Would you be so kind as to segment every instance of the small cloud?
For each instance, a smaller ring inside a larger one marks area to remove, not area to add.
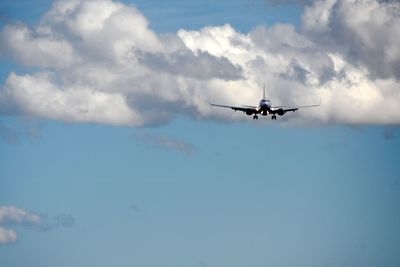
[[[143,133],[137,136],[143,141],[149,144],[155,145],[162,148],[166,150],[173,150],[181,152],[189,156],[193,156],[195,154],[196,150],[194,146],[188,143],[178,139],[166,136],[167,135],[155,135],[147,133]]]
[[[15,242],[17,238],[17,235],[15,231],[10,229],[7,229],[1,226],[0,227],[0,244],[5,244]]]
[[[20,225],[24,227],[33,229],[39,231],[47,231],[55,229],[59,227],[71,227],[75,225],[75,220],[71,215],[61,214],[54,217],[53,221],[48,221],[46,215],[41,214],[24,209],[13,206],[0,206],[0,244],[5,244],[15,242],[17,239],[17,233],[12,229],[8,229],[4,227],[4,225],[11,226],[15,226]]]
[[[0,224],[11,224],[40,225],[44,223],[42,216],[41,216],[37,213],[32,212],[13,206],[0,206]]]

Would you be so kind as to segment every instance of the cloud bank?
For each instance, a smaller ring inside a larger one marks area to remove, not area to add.
[[[4,244],[11,243],[16,241],[18,237],[16,231],[5,227],[21,225],[25,227],[31,228],[40,231],[48,231],[54,229],[58,227],[72,227],[75,223],[75,219],[71,215],[67,214],[62,214],[55,216],[53,221],[48,220],[45,215],[29,211],[25,209],[20,208],[13,206],[0,206],[0,244]]]
[[[335,123],[356,125],[365,124],[398,125],[400,121],[400,7],[399,1],[351,0],[306,1],[300,29],[289,24],[279,24],[257,27],[247,33],[241,33],[229,25],[207,26],[197,31],[181,29],[176,33],[156,33],[150,28],[148,20],[135,7],[109,0],[84,1],[80,0],[56,1],[35,27],[19,23],[6,25],[0,32],[0,55],[14,59],[20,65],[34,67],[35,71],[23,74],[11,72],[0,90],[0,113],[44,118],[72,122],[91,122],[118,125],[142,126],[166,123],[178,115],[188,116],[196,119],[212,119],[230,121],[248,119],[244,115],[210,107],[209,102],[236,105],[244,104],[255,105],[261,96],[262,83],[267,82],[268,95],[274,105],[305,105],[322,100],[322,106],[316,110],[304,110],[291,116],[289,121],[298,123],[311,122],[319,124]]]

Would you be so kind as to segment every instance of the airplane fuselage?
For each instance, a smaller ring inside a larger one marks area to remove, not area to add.
[[[260,100],[259,107],[259,113],[263,115],[268,115],[266,114],[270,113],[271,109],[271,104],[270,100],[264,98]]]

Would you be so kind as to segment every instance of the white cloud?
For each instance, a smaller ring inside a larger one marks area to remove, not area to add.
[[[329,1],[317,1],[311,6],[306,9],[303,18],[303,30],[312,40],[329,51],[343,55],[348,63],[361,68],[365,67],[373,78],[393,78],[400,79],[400,2],[396,1],[389,1],[367,0],[360,1],[352,0],[331,0]]]
[[[244,78],[242,74],[242,69],[238,66],[234,66],[226,57],[215,57],[206,52],[198,52],[195,54],[188,50],[181,50],[167,55],[160,53],[147,53],[139,54],[138,58],[141,63],[152,70],[157,71],[166,72],[175,75],[202,80],[208,80],[214,78],[225,80],[236,80]]]
[[[25,65],[32,66],[46,67],[65,68],[76,63],[78,59],[74,51],[74,48],[65,40],[50,33],[48,34],[42,34],[40,38],[35,37],[35,33],[25,25],[19,24],[9,25],[5,27],[0,35],[2,48],[3,52],[13,56],[16,60]]]
[[[37,73],[33,75],[26,75],[20,76],[13,73],[7,79],[5,93],[8,99],[14,101],[15,106],[19,108],[24,113],[30,115],[58,120],[77,122],[90,122],[107,123],[119,125],[123,124],[128,125],[140,124],[140,120],[127,105],[125,97],[118,93],[111,93],[103,92],[85,85],[71,85],[66,88],[59,88],[52,80],[49,73]]]
[[[308,121],[320,123],[369,124],[400,124],[400,49],[400,3],[396,1],[363,0],[359,1],[332,0],[326,1],[316,0],[305,8],[301,31],[288,23],[257,27],[248,33],[240,33],[229,25],[206,27],[198,31],[180,30],[175,34],[158,34],[151,30],[148,20],[134,7],[110,0],[84,1],[80,0],[56,1],[37,26],[31,27],[22,24],[8,25],[1,31],[1,51],[24,65],[42,67],[39,71],[29,74],[10,74],[0,93],[1,112],[27,115],[74,122],[92,122],[119,125],[146,125],[165,123],[180,114],[198,118],[233,120],[245,119],[244,115],[210,107],[209,102],[237,105],[243,104],[254,105],[260,100],[262,83],[267,82],[269,96],[275,105],[309,104],[322,99],[322,106],[316,110],[304,110],[291,116],[290,122],[302,123]]]
[[[38,29],[42,32],[52,32],[61,35],[70,40],[86,59],[93,57],[97,59],[101,57],[113,60],[123,60],[122,58],[133,49],[138,49],[155,52],[160,50],[162,46],[155,33],[149,29],[147,19],[135,8],[131,6],[127,6],[121,3],[107,0],[79,1],[70,0],[72,1],[61,1],[55,2],[52,8],[44,17]]]
[[[4,224],[19,224],[27,226],[43,225],[44,221],[42,220],[41,216],[35,213],[27,211],[28,210],[18,208],[14,206],[0,206],[0,244],[5,244],[15,242],[17,239],[17,235],[14,229],[8,229],[2,226]]]
[[[17,239],[17,235],[15,231],[13,230],[7,229],[1,226],[0,227],[0,244],[5,244],[15,242]]]
[[[56,228],[60,226],[67,227],[72,227],[75,223],[75,219],[70,215],[66,214],[62,214],[55,216],[53,222],[49,222],[44,215],[13,206],[0,206],[0,244],[5,244],[15,242],[17,239],[17,233],[12,229],[8,229],[4,227],[4,225],[11,226],[21,225],[27,227],[35,229],[39,231],[47,231]]]
[[[36,213],[30,212],[24,209],[18,208],[14,206],[0,206],[0,224],[8,223],[25,224],[29,224],[38,225],[43,224],[43,221],[40,215]]]

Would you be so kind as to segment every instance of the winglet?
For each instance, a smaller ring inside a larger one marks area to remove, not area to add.
[[[313,107],[317,107],[321,105],[321,97],[318,104],[317,104],[302,106],[297,107],[299,108],[306,108]]]

